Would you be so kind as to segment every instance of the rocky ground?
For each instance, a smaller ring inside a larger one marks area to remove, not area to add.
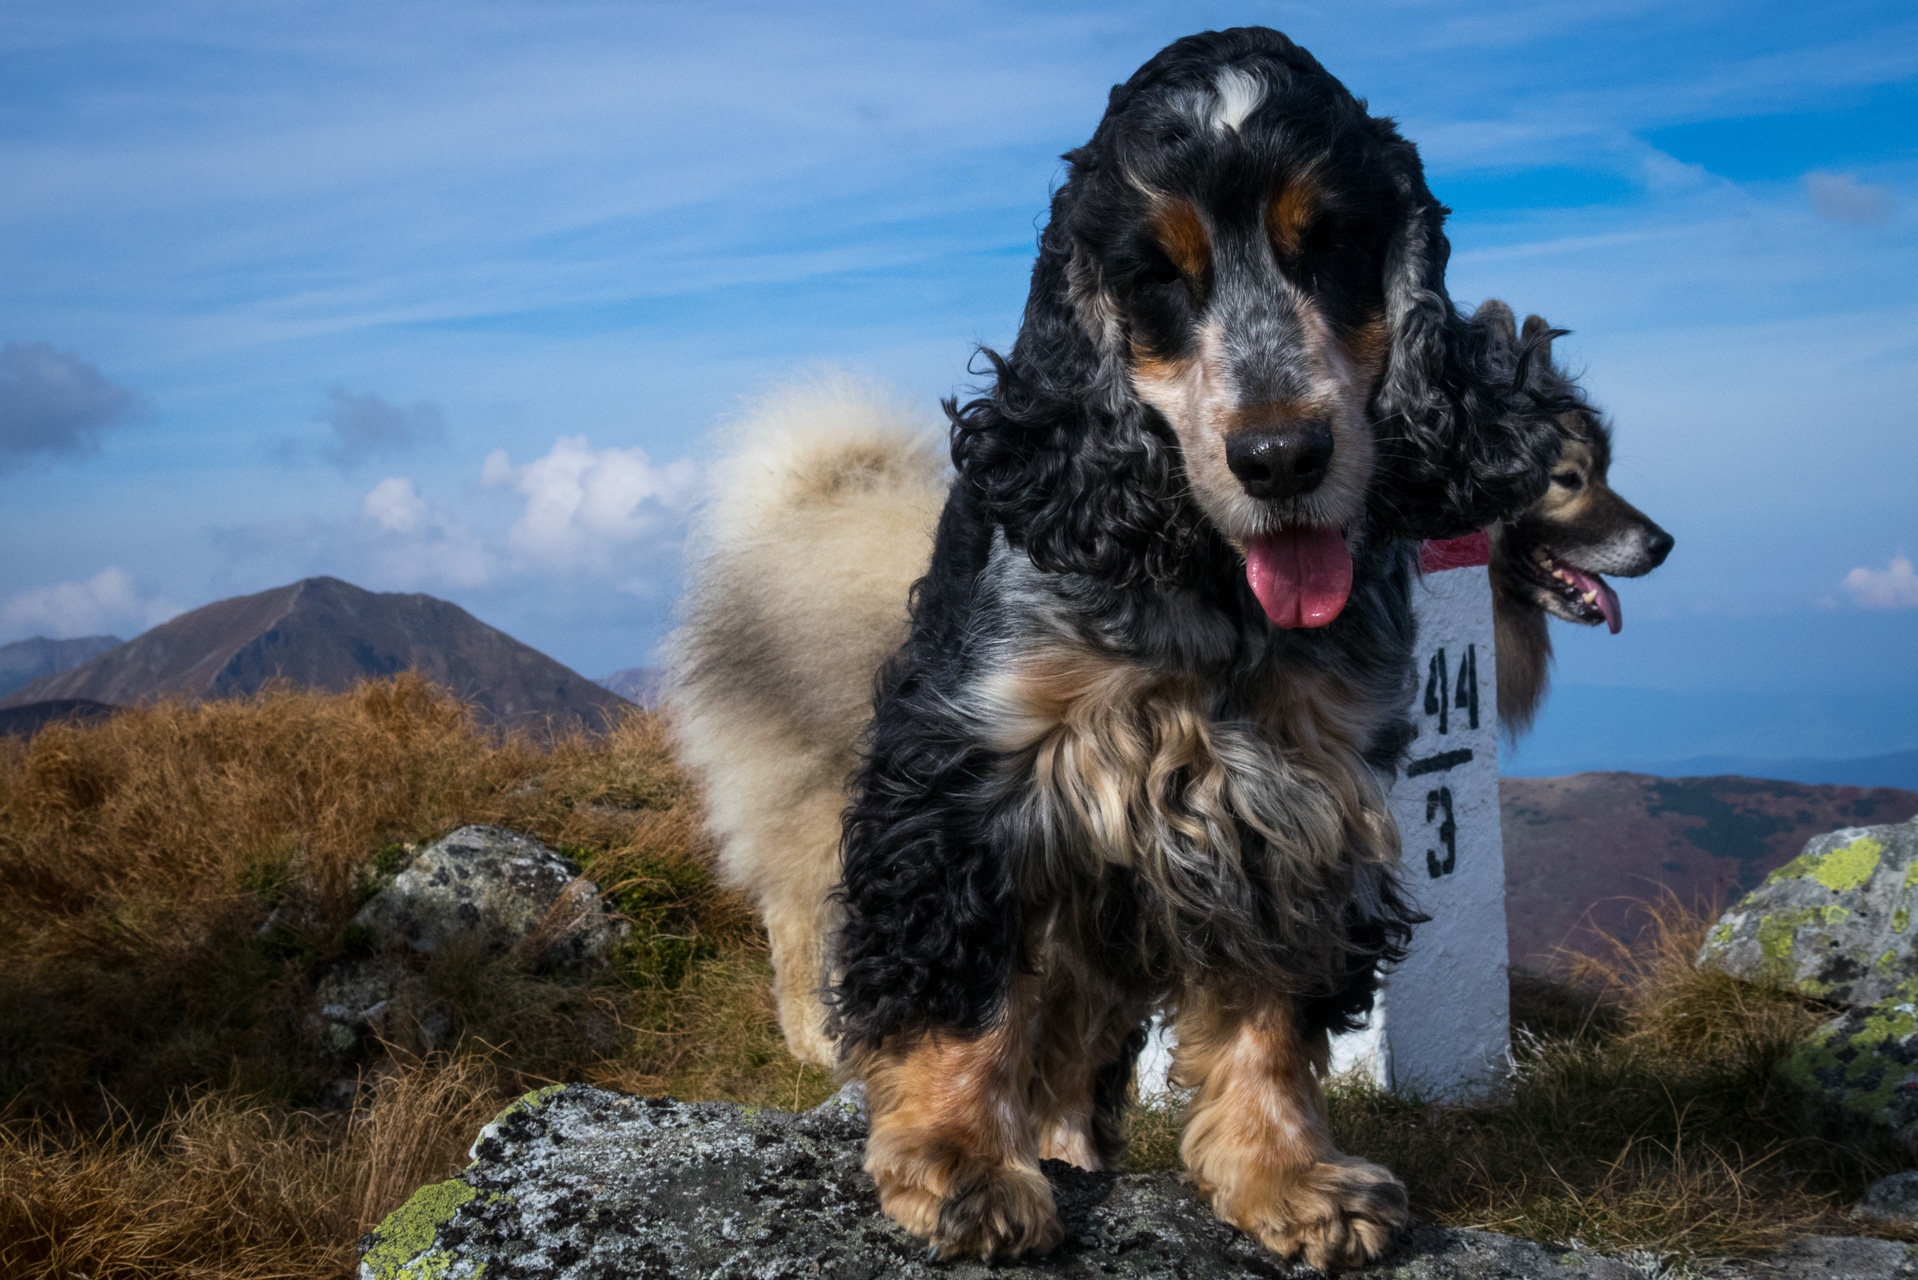
[[[844,1094],[806,1114],[634,1097],[581,1085],[544,1089],[516,1103],[480,1133],[469,1168],[453,1180],[424,1188],[362,1241],[362,1280],[409,1280],[733,1277],[767,1280],[865,1280],[878,1277],[1001,1278],[1308,1277],[1319,1273],[1284,1263],[1218,1220],[1176,1174],[1093,1174],[1048,1162],[1067,1240],[1053,1255],[1020,1264],[940,1263],[880,1213],[872,1184],[860,1169],[865,1121],[855,1097]],[[1402,1280],[1664,1280],[1689,1275],[1716,1280],[1754,1280],[1815,1275],[1830,1280],[1918,1277],[1918,1247],[1866,1238],[1815,1238],[1764,1261],[1674,1264],[1648,1255],[1614,1256],[1485,1233],[1419,1225],[1387,1259],[1350,1276]]]

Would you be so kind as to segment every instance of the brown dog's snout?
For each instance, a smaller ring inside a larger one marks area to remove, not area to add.
[[[1323,482],[1330,467],[1334,445],[1329,423],[1310,420],[1276,425],[1251,427],[1229,435],[1226,442],[1226,464],[1248,494],[1256,499],[1277,500],[1311,492]]]

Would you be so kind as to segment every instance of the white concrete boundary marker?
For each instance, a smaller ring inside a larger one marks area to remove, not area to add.
[[[1491,592],[1484,534],[1425,546],[1422,557],[1425,572],[1412,591],[1418,626],[1416,669],[1420,680],[1413,710],[1417,732],[1406,766],[1387,797],[1402,839],[1403,883],[1431,921],[1416,928],[1408,960],[1387,976],[1367,1027],[1332,1041],[1332,1070],[1356,1073],[1385,1088],[1456,1100],[1492,1097],[1505,1087],[1509,1047],[1508,955],[1498,783],[1498,734]],[[1139,1094],[1150,1099],[1167,1091],[1171,1035],[1156,1024],[1138,1067]]]

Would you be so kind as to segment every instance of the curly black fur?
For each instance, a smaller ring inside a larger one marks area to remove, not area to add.
[[[1282,34],[1249,27],[1195,36],[1173,44],[1117,89],[1090,143],[1066,155],[1071,174],[1052,199],[1020,332],[1009,356],[986,351],[991,387],[964,407],[948,402],[957,480],[938,532],[931,568],[915,589],[910,640],[883,674],[844,832],[843,924],[830,1003],[834,1033],[852,1047],[932,1028],[977,1030],[997,1016],[1016,970],[1033,965],[1029,930],[1058,906],[1033,895],[1081,891],[1032,874],[1036,850],[1013,819],[1024,783],[985,742],[972,695],[1023,635],[1045,627],[1074,634],[1093,652],[1204,681],[1218,723],[1250,716],[1249,691],[1275,669],[1336,675],[1370,729],[1366,759],[1389,769],[1408,738],[1411,542],[1472,531],[1538,497],[1556,446],[1555,400],[1498,334],[1457,313],[1444,288],[1446,210],[1428,191],[1416,149]],[[1130,353],[1175,345],[1207,280],[1177,282],[1145,234],[1149,188],[1176,190],[1207,210],[1260,199],[1246,184],[1305,167],[1318,176],[1327,207],[1283,270],[1341,334],[1378,324],[1390,339],[1366,409],[1376,458],[1354,542],[1354,587],[1344,614],[1321,630],[1275,630],[1247,587],[1241,555],[1196,503],[1177,433],[1132,387]],[[1232,972],[1290,995],[1312,1026],[1348,1028],[1370,1008],[1378,966],[1402,958],[1416,914],[1361,849],[1315,904],[1276,900],[1273,850],[1247,844],[1244,901],[1219,900],[1205,920],[1188,912],[1155,934],[1149,893],[1138,893],[1138,981],[1169,965],[1175,982]],[[1193,115],[1189,102],[1225,67],[1247,68],[1267,87],[1257,118],[1230,138]],[[1320,939],[1319,954],[1302,955],[1294,937]]]

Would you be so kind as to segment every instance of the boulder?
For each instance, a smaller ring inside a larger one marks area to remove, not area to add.
[[[1841,829],[1810,840],[1800,856],[1767,877],[1764,883],[1723,915],[1708,935],[1697,961],[1750,980],[1785,986],[1814,997],[1859,1008],[1918,999],[1918,936],[1911,928],[1918,911],[1918,819],[1903,824]]]
[[[527,1094],[483,1129],[460,1176],[422,1189],[361,1241],[361,1280],[568,1280],[589,1277],[745,1277],[840,1280],[892,1277],[944,1280],[1054,1278],[1260,1278],[1316,1276],[1303,1265],[1287,1265],[1214,1217],[1200,1197],[1175,1174],[1094,1174],[1046,1162],[1067,1238],[1045,1258],[1009,1264],[931,1261],[924,1245],[881,1215],[872,1183],[861,1170],[865,1124],[856,1099],[843,1094],[807,1114],[629,1096],[582,1085],[563,1085]],[[1422,1224],[1411,1229],[1391,1256],[1350,1276],[1381,1280],[1647,1280],[1671,1274],[1649,1254],[1622,1257]],[[1918,1276],[1903,1245],[1843,1239],[1801,1247],[1784,1270],[1756,1264],[1714,1267],[1699,1273],[1724,1278],[1811,1274],[1876,1278]]]
[[[1918,1147],[1918,1007],[1908,1001],[1847,1010],[1798,1043],[1777,1069],[1786,1080],[1839,1115],[1884,1127],[1908,1146]]]
[[[599,900],[597,885],[581,877],[581,867],[534,839],[499,827],[465,826],[420,850],[392,882],[373,897],[348,926],[368,931],[376,947],[400,945],[428,954],[456,940],[468,940],[495,954],[528,942],[538,950],[540,962],[553,967],[602,965],[630,927]]]
[[[1850,1212],[1853,1218],[1878,1227],[1906,1232],[1918,1232],[1918,1171],[1906,1170],[1883,1178],[1872,1184],[1865,1196]]]
[[[597,885],[583,877],[579,866],[533,838],[497,827],[465,826],[419,850],[393,880],[368,901],[347,927],[361,935],[365,954],[328,972],[316,986],[316,1030],[325,1048],[340,1057],[352,1056],[369,1035],[386,1034],[385,1018],[418,989],[418,979],[406,959],[458,945],[497,956],[518,946],[533,969],[582,976],[606,963],[631,926],[601,901]],[[418,1029],[432,1048],[447,1028],[444,1012],[429,1010]]]

